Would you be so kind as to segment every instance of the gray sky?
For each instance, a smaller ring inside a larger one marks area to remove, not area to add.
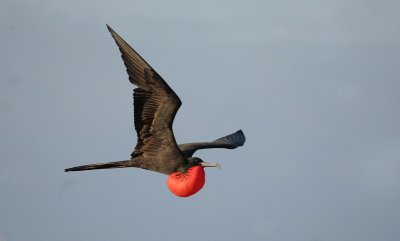
[[[316,241],[397,241],[400,236],[400,112],[398,106],[400,102],[400,30],[399,1],[293,1],[154,1],[90,1],[84,0],[54,1],[1,0],[0,8],[0,241],[106,241],[110,240],[177,241],[231,240]],[[162,75],[184,102],[173,125],[179,143],[212,140],[242,128],[248,139],[244,147],[234,150],[210,150],[196,153],[204,160],[223,164],[222,170],[207,169],[207,184],[197,195],[184,199],[173,196],[166,187],[166,176],[138,169],[109,170],[74,173],[63,173],[64,168],[88,163],[127,159],[136,141],[133,125],[132,92],[118,49],[105,27],[107,22],[138,51]]]

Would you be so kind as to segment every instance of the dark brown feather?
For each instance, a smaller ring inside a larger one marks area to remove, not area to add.
[[[179,147],[185,156],[186,157],[190,157],[198,150],[202,149],[219,148],[234,149],[240,146],[243,146],[246,140],[246,139],[242,130],[239,130],[239,131],[223,137],[211,142],[204,142],[190,143],[180,144]]]
[[[137,86],[134,90],[133,96],[134,102],[134,122],[137,135],[137,144],[131,156],[131,160],[103,163],[91,164],[65,169],[66,172],[71,171],[77,171],[114,168],[135,167],[146,169],[165,174],[170,174],[176,171],[185,171],[191,166],[196,165],[195,160],[201,160],[191,157],[196,150],[207,148],[227,148],[232,149],[243,145],[245,141],[244,133],[241,130],[232,134],[218,139],[212,142],[192,143],[182,144],[178,146],[174,137],[172,126],[175,116],[181,104],[180,99],[156,71],[132,48],[115,32],[107,25],[107,27],[118,46],[131,83]],[[210,166],[219,166],[217,165],[207,165]]]
[[[138,139],[137,144],[132,154],[132,159],[142,168],[167,174],[177,170],[180,166],[184,166],[186,161],[175,140],[172,129],[172,126],[176,113],[181,105],[180,99],[156,71],[131,47],[115,32],[108,26],[108,29],[119,47],[125,65],[128,73],[130,82],[138,87],[134,91],[134,121]]]

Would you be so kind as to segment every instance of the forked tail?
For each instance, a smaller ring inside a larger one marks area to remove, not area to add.
[[[97,169],[119,168],[133,167],[132,166],[132,160],[126,160],[124,161],[120,161],[105,163],[101,163],[91,164],[73,167],[71,168],[65,169],[65,172],[76,171],[81,171]]]

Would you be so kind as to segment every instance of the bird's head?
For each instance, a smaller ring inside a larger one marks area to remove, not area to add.
[[[190,157],[188,158],[187,159],[187,164],[186,169],[190,169],[190,168],[195,166],[206,167],[216,167],[220,168],[221,167],[220,164],[216,163],[209,163],[205,162],[201,159],[197,157]]]
[[[171,192],[178,196],[183,197],[187,197],[192,195],[196,193],[204,186],[205,182],[205,176],[204,167],[216,167],[220,168],[220,164],[214,163],[208,163],[204,161],[197,157],[190,157],[186,159],[187,163],[185,167],[182,171],[178,171],[170,174],[167,180],[167,185]]]

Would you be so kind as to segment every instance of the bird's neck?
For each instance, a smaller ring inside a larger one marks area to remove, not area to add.
[[[200,166],[195,166],[190,168],[185,172],[177,172],[171,173],[168,177],[167,181],[167,185],[171,192],[178,196],[183,197],[187,197],[192,195],[196,193],[204,186],[205,182],[205,175],[204,168]]]

